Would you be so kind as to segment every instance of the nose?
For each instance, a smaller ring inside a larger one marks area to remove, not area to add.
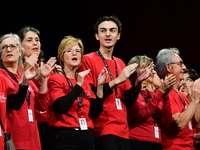
[[[8,46],[6,51],[12,51],[10,46]]]
[[[76,54],[76,50],[72,50],[72,54],[75,55]]]
[[[110,31],[108,29],[106,32],[106,36],[109,36],[110,35]]]
[[[184,69],[185,71],[186,67],[185,64],[182,64],[182,69]]]
[[[37,43],[37,41],[35,40],[33,40],[33,44],[36,45]]]

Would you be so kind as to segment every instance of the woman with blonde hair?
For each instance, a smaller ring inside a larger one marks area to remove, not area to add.
[[[89,116],[91,104],[93,100],[97,101],[103,97],[103,84],[106,80],[107,76],[107,72],[104,68],[98,78],[98,86],[95,94],[88,83],[84,82],[84,78],[90,71],[89,69],[81,72],[77,72],[78,69],[82,62],[83,50],[84,49],[82,41],[80,39],[70,36],[66,36],[61,42],[58,48],[58,54],[57,58],[59,62],[63,69],[63,74],[55,74],[50,77],[48,83],[50,95],[50,103],[51,107],[50,118],[49,126],[52,131],[53,146],[51,147],[55,150],[83,150],[81,149],[90,150],[94,150],[94,142],[92,130],[93,128],[93,123]]]

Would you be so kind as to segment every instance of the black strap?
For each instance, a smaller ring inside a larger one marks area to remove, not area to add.
[[[148,94],[147,97],[141,90],[140,92],[143,97],[144,98],[146,103],[148,103],[149,99],[153,99],[152,98],[149,91],[147,89]],[[157,122],[157,119],[156,114],[157,113],[153,112],[153,116],[152,117],[154,120],[154,124],[158,123]]]
[[[12,79],[16,81],[18,84],[18,81],[16,77],[6,68],[3,66],[2,68],[6,71],[7,71],[9,75],[10,75]]]
[[[66,79],[69,86],[70,86],[71,90],[73,89],[73,85],[69,79],[67,77],[65,72],[63,70],[62,72]],[[78,108],[81,108],[82,107],[82,103],[83,99],[82,98],[82,94],[80,94],[79,97],[79,99],[77,99],[78,104]]]
[[[101,58],[106,68],[111,79],[112,80],[114,80],[113,76],[107,63],[105,59],[101,53],[100,51],[96,51],[96,52]],[[115,63],[116,77],[118,77],[118,69],[116,61],[113,56],[112,59],[113,59]],[[117,91],[117,87],[114,88],[114,89],[116,93],[116,95],[118,95]]]

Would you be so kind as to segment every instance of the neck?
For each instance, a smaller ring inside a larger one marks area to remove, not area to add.
[[[174,90],[178,91],[178,89],[180,82],[177,82],[173,87]]]
[[[108,49],[110,48],[100,48],[99,50],[105,59],[112,59],[113,47],[112,48]]]
[[[10,63],[8,64],[4,64],[4,67],[8,69],[11,73],[13,73],[17,74],[18,68],[18,64],[16,63]]]
[[[75,78],[75,74],[77,69],[77,67],[70,68],[66,66],[64,67],[64,71],[65,73],[67,78]]]
[[[148,84],[146,87],[147,90],[151,92],[155,92],[156,91],[156,87],[151,84]]]

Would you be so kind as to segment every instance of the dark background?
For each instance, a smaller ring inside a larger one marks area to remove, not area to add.
[[[0,35],[12,32],[16,33],[23,27],[29,25],[39,29],[41,33],[41,39],[42,49],[45,53],[46,60],[52,56],[57,56],[57,49],[60,42],[65,35],[71,35],[82,39],[85,46],[85,54],[99,49],[99,43],[94,36],[93,26],[100,16],[107,15],[117,15],[123,25],[121,38],[117,43],[114,50],[114,55],[122,59],[126,64],[134,55],[141,55],[145,54],[155,60],[158,50],[164,48],[175,47],[179,49],[182,58],[185,64],[189,68],[193,68],[200,72],[200,52],[199,48],[200,24],[200,0],[63,0],[49,1],[45,0],[35,1],[23,1],[17,0],[13,1],[6,0],[1,1],[0,12]]]

